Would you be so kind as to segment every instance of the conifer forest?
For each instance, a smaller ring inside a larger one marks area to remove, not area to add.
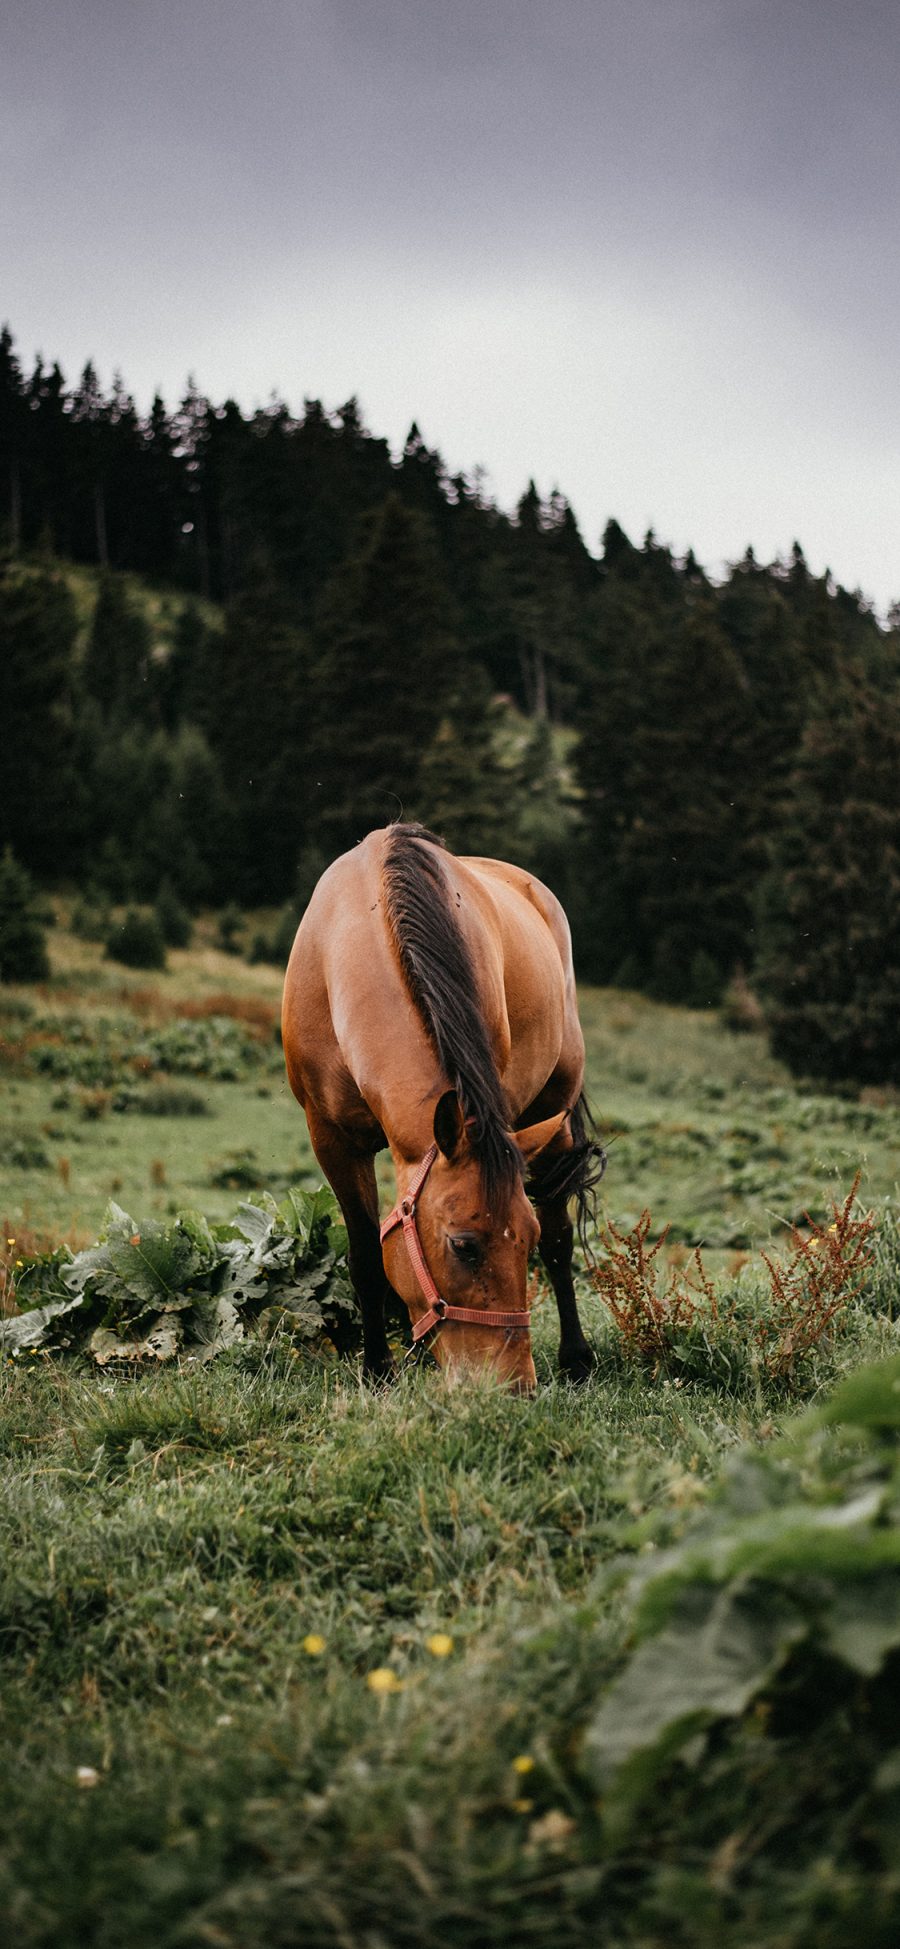
[[[3,740],[1,839],[39,888],[69,884],[89,899],[281,907],[293,926],[323,865],[369,830],[398,816],[425,821],[456,850],[508,856],[546,878],[568,906],[581,976],[703,1008],[737,993],[764,1009],[774,1051],[801,1074],[879,1084],[900,1079],[900,607],[881,619],[862,595],[810,571],[801,544],[768,564],[747,547],[718,579],[653,535],[630,537],[611,514],[601,538],[584,537],[562,490],[542,499],[531,483],[511,513],[491,503],[478,473],[452,475],[413,423],[400,457],[364,423],[354,398],[334,410],[311,398],[296,415],[280,398],[253,413],[206,398],[193,382],[174,410],[157,396],[144,416],[118,377],[106,394],[91,363],[72,386],[55,363],[24,371],[8,328],[0,340],[0,699]]]

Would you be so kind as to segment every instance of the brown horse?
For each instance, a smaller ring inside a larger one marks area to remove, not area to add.
[[[578,1380],[589,1372],[593,1358],[579,1321],[572,1279],[571,1196],[583,1202],[602,1169],[602,1154],[586,1135],[583,1094],[584,1045],[577,1013],[568,924],[550,890],[519,868],[489,859],[456,857],[421,827],[397,824],[371,834],[324,873],[301,922],[287,968],[283,1005],[283,1039],[290,1086],[305,1111],[316,1156],[338,1199],[348,1228],[351,1278],[362,1310],[365,1370],[376,1377],[391,1371],[383,1307],[389,1282],[408,1307],[416,1340],[432,1339],[433,1350],[446,1368],[488,1366],[519,1389],[534,1386],[526,1276],[529,1253],[538,1245],[556,1295],[561,1328],[560,1365]],[[373,1156],[390,1146],[399,1202],[380,1232]]]

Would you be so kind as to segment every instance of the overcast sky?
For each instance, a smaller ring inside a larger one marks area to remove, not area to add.
[[[533,475],[541,492],[563,489],[593,550],[611,513],[639,540],[646,527],[715,568],[750,544],[766,559],[801,539],[811,563],[886,604],[900,593],[897,366],[900,296],[900,0],[376,0],[5,0],[0,28],[1,304],[27,368],[39,349],[73,380],[90,356],[107,384],[116,366],[143,407],[157,387],[174,404],[191,372],[215,402],[230,394],[251,409],[276,389],[296,409],[307,395],[334,406],[357,393],[368,425],[400,447],[413,417],[453,471],[482,465],[499,504],[511,507]]]

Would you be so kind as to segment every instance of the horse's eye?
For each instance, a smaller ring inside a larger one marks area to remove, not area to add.
[[[481,1263],[484,1253],[483,1243],[476,1234],[449,1234],[449,1242],[454,1253],[457,1257],[467,1268],[474,1269]]]

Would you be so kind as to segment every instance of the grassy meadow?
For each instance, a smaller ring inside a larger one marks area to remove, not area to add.
[[[580,1390],[557,1380],[550,1302],[536,1306],[537,1396],[513,1401],[482,1380],[450,1390],[427,1362],[381,1390],[362,1385],[354,1360],[303,1359],[286,1340],[237,1345],[206,1366],[99,1374],[80,1360],[7,1359],[0,1378],[0,1732],[8,1790],[0,1838],[0,1919],[22,1949],[290,1945],[673,1944],[893,1944],[900,1914],[900,1725],[898,1721],[900,1344],[896,1215],[900,1105],[889,1094],[829,1095],[794,1084],[754,1032],[731,1033],[714,1012],[690,1013],[611,991],[583,993],[591,1098],[610,1152],[603,1211],[625,1233],[649,1205],[673,1270],[701,1243],[721,1308],[703,1360],[636,1360],[582,1273],[584,1319],[597,1351],[597,1374]],[[54,978],[42,988],[0,990],[0,1201],[7,1273],[30,1251],[95,1238],[110,1196],[140,1221],[191,1206],[221,1220],[257,1191],[318,1181],[301,1114],[285,1086],[276,1031],[281,975],[218,951],[211,920],[160,975],[129,974],[57,925],[50,938]],[[759,1250],[789,1255],[786,1226],[808,1214],[822,1227],[860,1170],[860,1205],[877,1210],[872,1262],[854,1297],[796,1366],[775,1374],[755,1355],[752,1322],[770,1301]]]

